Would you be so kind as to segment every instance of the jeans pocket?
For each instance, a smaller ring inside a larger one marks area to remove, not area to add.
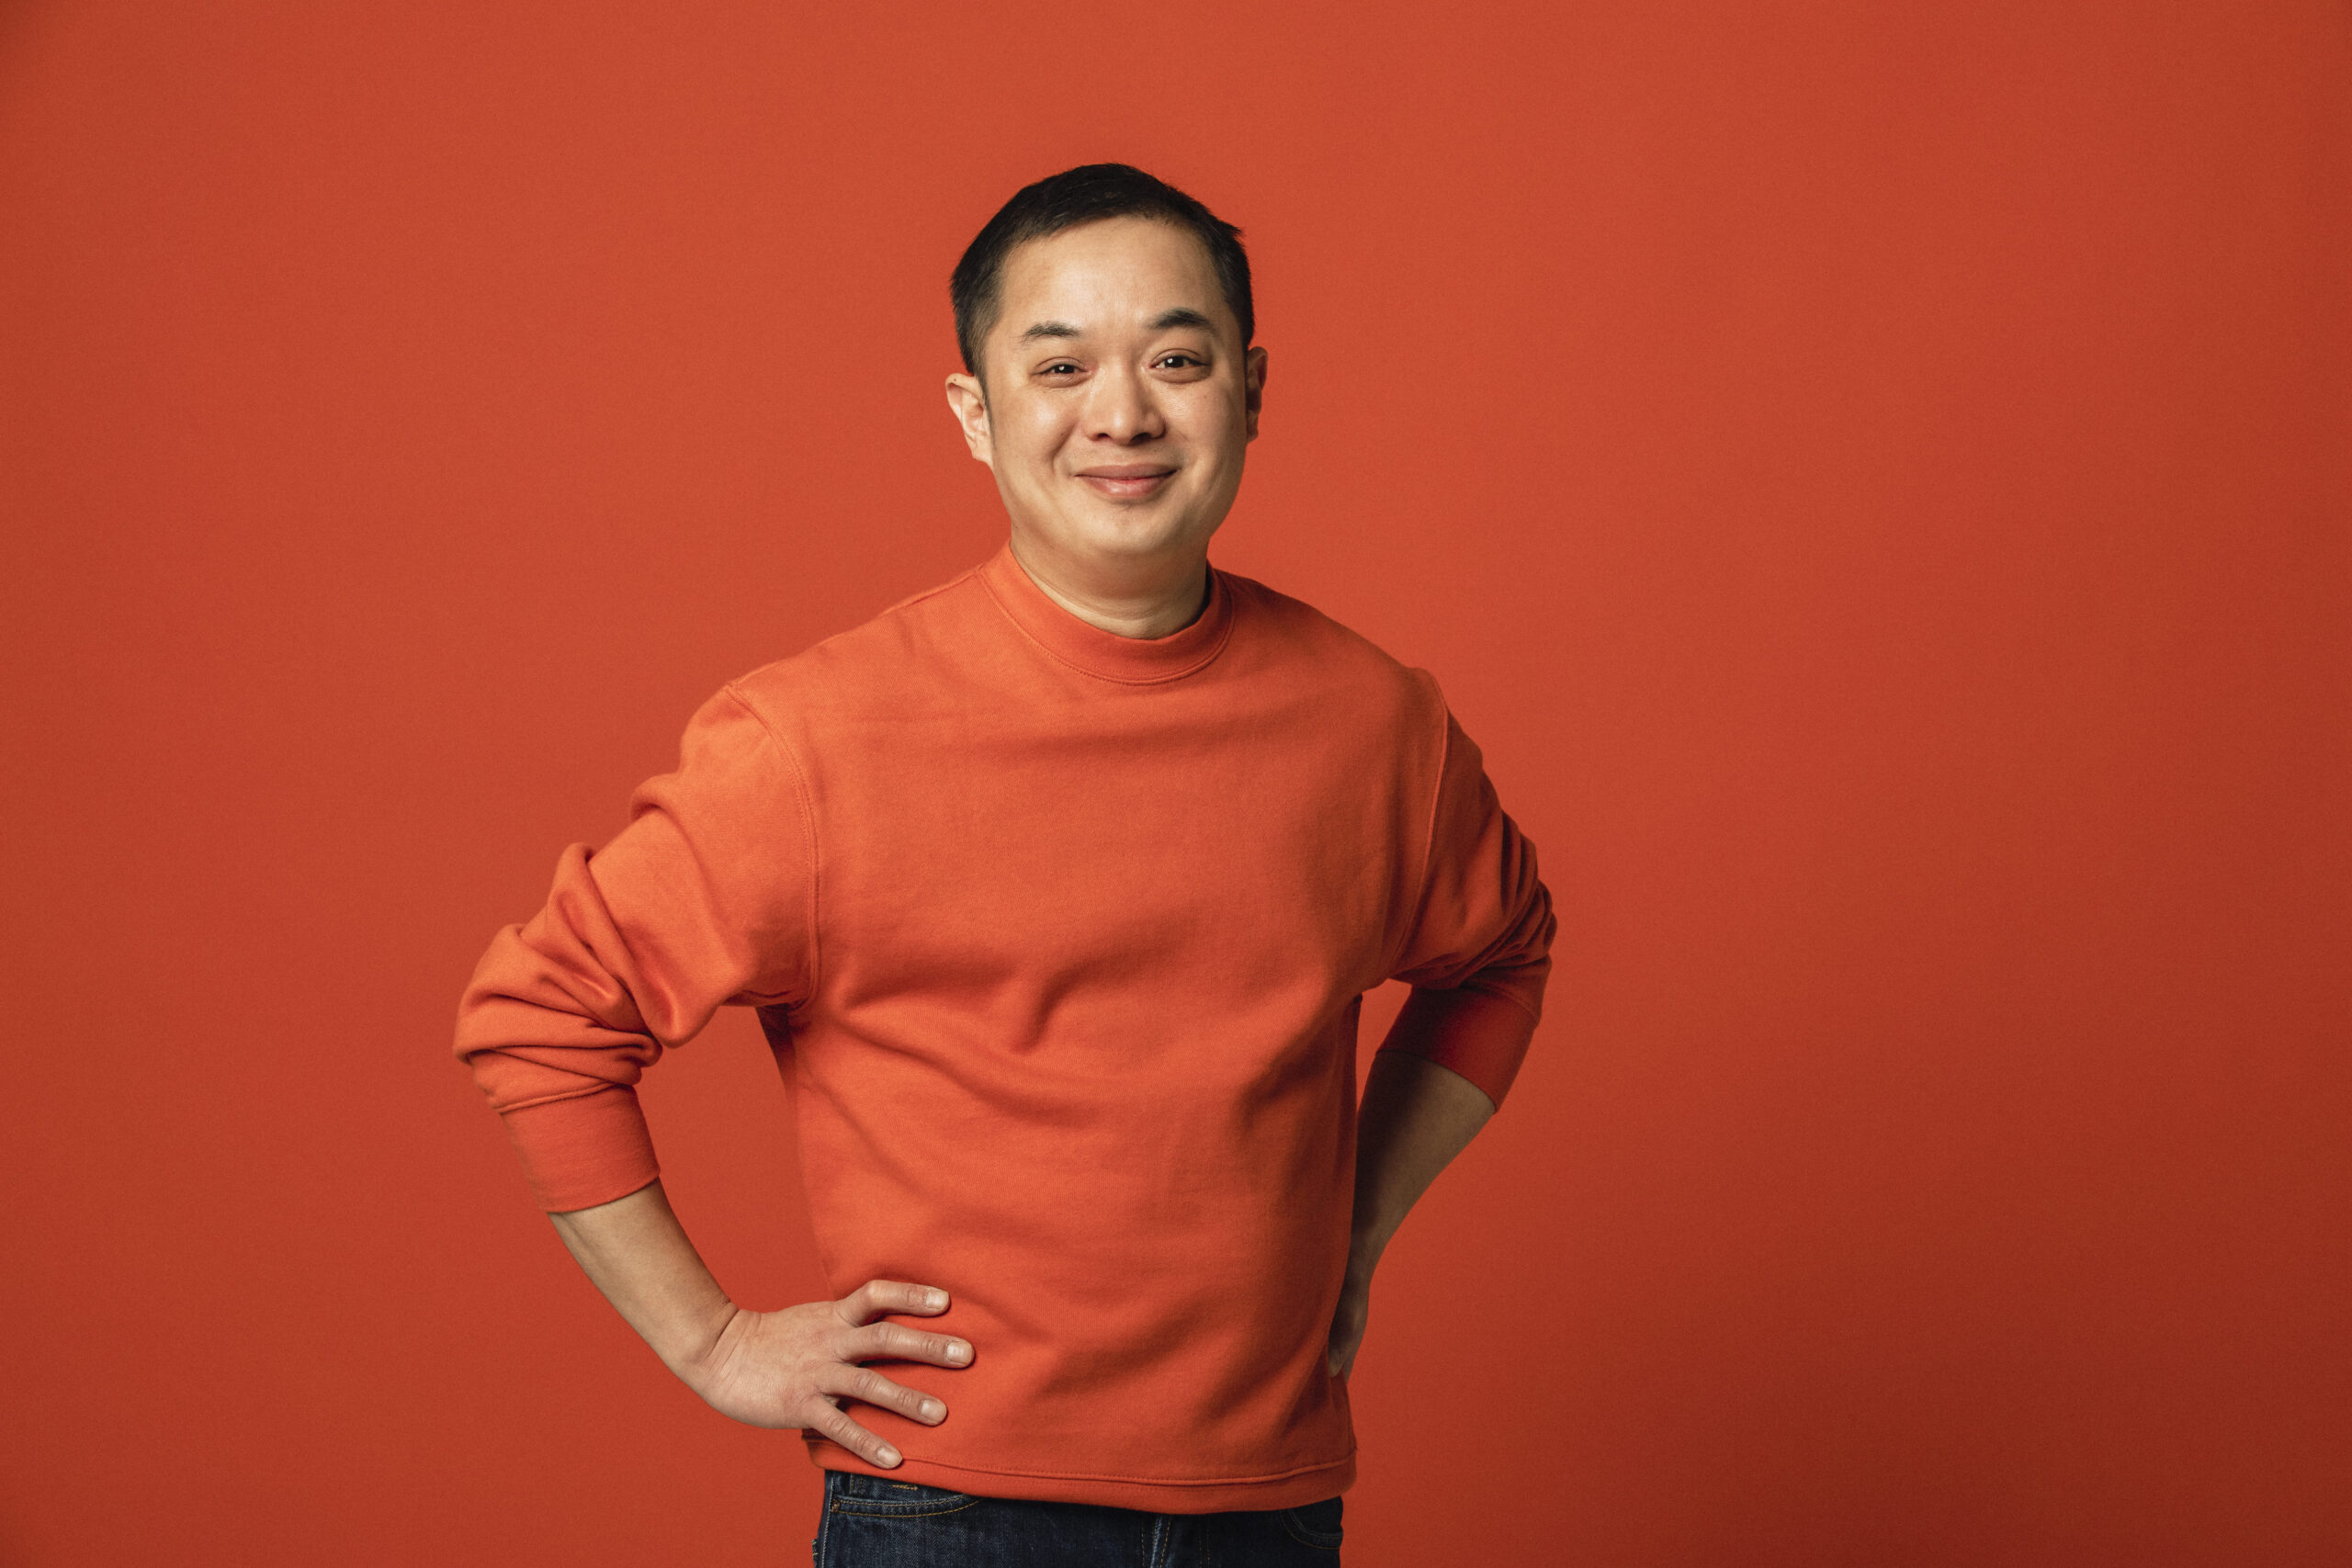
[[[1329,1499],[1281,1511],[1281,1521],[1285,1531],[1302,1544],[1333,1551],[1339,1551],[1342,1543],[1342,1499],[1336,1495]]]
[[[925,1485],[842,1471],[828,1472],[826,1507],[831,1513],[875,1517],[924,1517],[963,1511],[983,1501],[978,1496]]]

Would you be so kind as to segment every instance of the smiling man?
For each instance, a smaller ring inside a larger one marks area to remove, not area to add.
[[[728,684],[688,726],[677,770],[646,783],[608,845],[566,851],[544,910],[496,937],[462,1000],[458,1040],[572,1255],[664,1361],[718,1411],[756,1426],[799,1428],[826,1477],[820,1566],[1334,1563],[1355,1450],[1346,1393],[1376,1264],[1408,1208],[1502,1100],[1535,1027],[1555,922],[1532,857],[1432,682],[1301,603],[1208,565],[1207,546],[1235,499],[1267,384],[1238,231],[1140,170],[1106,164],[1073,169],[1021,190],[974,240],[950,284],[963,367],[946,391],[972,455],[991,469],[1011,528],[992,559],[840,637]],[[727,1003],[755,1006],[793,1090],[811,1212],[833,1300],[760,1313],[731,1302],[668,1208],[633,1084]],[[1414,987],[1355,1098],[1360,997],[1390,977]]]

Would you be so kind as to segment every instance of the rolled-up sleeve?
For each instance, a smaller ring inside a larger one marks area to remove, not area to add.
[[[542,1208],[560,1213],[607,1202],[645,1186],[659,1174],[634,1086],[661,1054],[691,1039],[725,1003],[789,1006],[806,998],[815,976],[815,844],[808,801],[794,759],[731,686],[708,701],[685,728],[678,769],[648,781],[630,798],[628,826],[600,851],[578,843],[562,852],[546,906],[527,922],[497,932],[460,998],[455,1050],[503,1122]]]
[[[1414,989],[1380,1050],[1407,1050],[1469,1078],[1499,1108],[1527,1051],[1541,1013],[1555,924],[1549,894],[1538,875],[1534,848],[1502,808],[1484,769],[1482,755],[1449,712],[1419,893],[1393,976]]]

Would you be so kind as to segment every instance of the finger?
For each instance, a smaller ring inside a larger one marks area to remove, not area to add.
[[[947,1292],[933,1287],[877,1279],[872,1280],[834,1303],[837,1314],[853,1326],[865,1324],[885,1314],[900,1313],[930,1314],[944,1311],[950,1303]]]
[[[809,1418],[803,1424],[819,1431],[834,1442],[869,1462],[882,1468],[895,1468],[902,1458],[894,1447],[858,1424],[830,1401],[816,1401]]]
[[[820,1375],[819,1389],[822,1393],[854,1398],[929,1425],[937,1425],[948,1413],[943,1400],[898,1383],[870,1368],[839,1365]]]
[[[949,1367],[967,1366],[974,1356],[970,1342],[953,1336],[924,1332],[896,1323],[877,1323],[842,1334],[837,1343],[837,1352],[844,1362],[887,1358],[924,1361]]]

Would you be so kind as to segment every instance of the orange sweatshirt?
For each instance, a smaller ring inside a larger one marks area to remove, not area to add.
[[[936,1428],[861,1404],[853,1413],[905,1456],[894,1477],[968,1492],[1186,1513],[1298,1506],[1342,1492],[1355,1473],[1346,1386],[1327,1373],[1324,1350],[1348,1253],[1355,1128],[1354,1066],[1360,995],[1392,976],[1418,987],[1385,1045],[1441,1062],[1501,1101],[1534,1029],[1555,922],[1533,859],[1433,683],[1309,606],[1217,570],[1202,616],[1166,638],[1125,639],[1060,609],[1004,550],[957,580],[724,688],[690,722],[677,769],[639,787],[626,828],[600,851],[566,850],[543,911],[498,933],[461,1001],[457,1046],[505,1124],[547,1211],[576,1210],[626,1196],[658,1175],[633,1087],[642,1069],[729,1003],[756,1006],[791,1090],[821,1264],[836,1297],[876,1276],[939,1285],[953,1293],[946,1314],[906,1320],[969,1339],[973,1365],[876,1364],[950,1407]],[[818,1465],[881,1474],[842,1447],[805,1433]]]

